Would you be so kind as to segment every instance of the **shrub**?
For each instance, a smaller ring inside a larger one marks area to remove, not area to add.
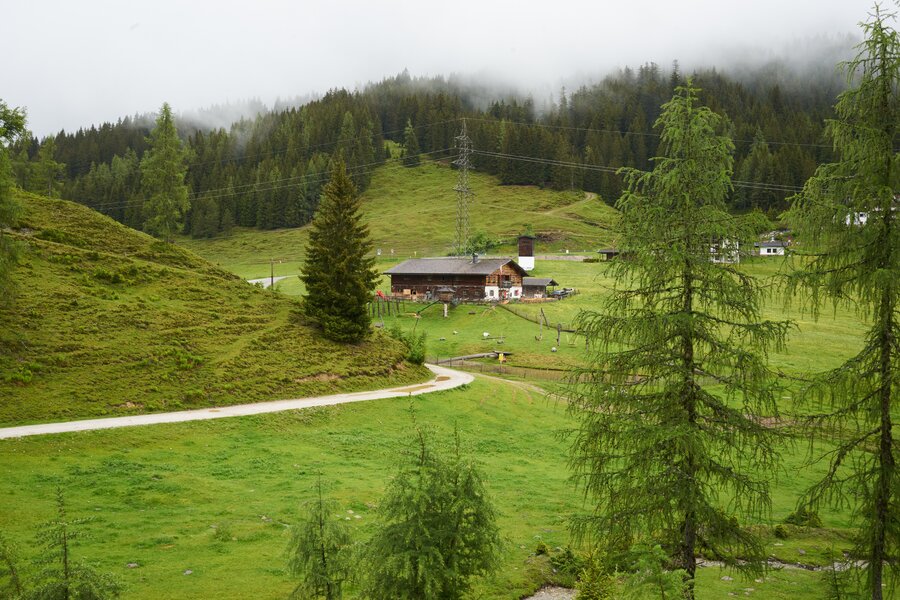
[[[805,506],[801,506],[797,510],[786,517],[784,521],[785,523],[802,527],[822,528],[822,522],[817,512],[809,510]]]
[[[552,566],[561,574],[569,577],[576,578],[584,570],[586,563],[585,559],[575,554],[569,546],[555,554],[551,555],[550,560]]]
[[[576,587],[578,591],[577,596],[577,600],[611,600],[618,597],[617,592],[618,585],[615,577],[604,569],[600,561],[592,559],[588,559],[587,563],[581,571]]]
[[[93,277],[97,279],[109,283],[114,284],[123,283],[125,280],[121,273],[113,272],[103,268],[99,268],[94,271]]]
[[[425,342],[426,338],[425,332],[417,334],[413,331],[408,333],[403,331],[400,326],[395,324],[386,331],[391,337],[403,343],[407,348],[406,359],[410,362],[416,364],[423,364],[425,360],[426,348]]]

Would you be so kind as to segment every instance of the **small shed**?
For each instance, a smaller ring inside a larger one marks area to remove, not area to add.
[[[456,289],[449,287],[440,287],[435,290],[435,294],[437,295],[437,299],[443,302],[451,302],[454,298],[456,294]]]
[[[619,249],[615,248],[605,248],[597,251],[600,259],[603,260],[611,260],[620,256],[621,253]]]
[[[556,286],[559,284],[551,278],[525,277],[523,279],[523,298],[547,298],[548,296],[547,288],[550,286]]]

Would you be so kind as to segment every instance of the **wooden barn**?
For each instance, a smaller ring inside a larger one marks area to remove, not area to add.
[[[474,258],[432,258],[410,259],[385,271],[391,278],[391,292],[392,296],[420,300],[434,300],[451,298],[458,301],[494,301],[521,298],[523,293],[523,279],[528,273],[510,258]]]
[[[557,282],[550,278],[525,277],[523,280],[523,296],[526,298],[548,298],[548,286],[558,286]]]

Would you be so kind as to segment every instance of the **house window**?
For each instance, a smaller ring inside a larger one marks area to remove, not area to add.
[[[490,298],[491,297],[494,297],[494,291],[495,290],[491,289],[488,294]]]

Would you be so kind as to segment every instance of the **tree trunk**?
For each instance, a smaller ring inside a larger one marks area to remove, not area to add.
[[[872,600],[882,600],[883,565],[887,557],[885,536],[891,497],[891,484],[893,480],[895,464],[892,449],[891,388],[892,379],[891,358],[891,340],[893,328],[893,307],[890,290],[886,289],[882,296],[879,341],[880,364],[879,373],[879,386],[880,434],[878,458],[879,468],[875,494],[875,521],[873,529],[871,571]]]
[[[686,571],[687,587],[686,598],[693,600],[696,563],[695,553],[697,532],[697,520],[694,505],[694,489],[696,478],[696,467],[693,456],[685,456],[685,467],[688,486],[682,535],[682,547],[681,566]],[[687,330],[682,333],[682,364],[684,381],[683,404],[690,432],[695,428],[697,418],[696,409],[694,371],[695,373],[693,333],[689,325]],[[682,309],[685,315],[692,315],[693,280],[690,260],[687,260],[682,278],[684,288],[683,305]]]
[[[879,470],[875,493],[875,521],[873,529],[872,552],[870,567],[872,600],[882,600],[883,573],[885,560],[889,558],[886,546],[886,529],[888,523],[895,464],[894,463],[891,409],[891,397],[893,378],[891,357],[893,345],[894,319],[896,300],[893,284],[889,282],[883,287],[879,305],[878,327],[879,365],[879,390],[880,434],[878,456]],[[894,205],[892,196],[882,205],[883,237],[881,268],[890,269],[892,262],[891,234],[894,223]],[[891,90],[890,83],[886,77],[881,77],[881,107],[890,107]],[[885,157],[884,172],[884,182],[890,187],[893,155],[889,151]],[[895,136],[895,119],[886,119],[884,131],[885,139],[891,142]],[[890,63],[886,45],[883,40],[879,48],[879,61],[882,66]]]

